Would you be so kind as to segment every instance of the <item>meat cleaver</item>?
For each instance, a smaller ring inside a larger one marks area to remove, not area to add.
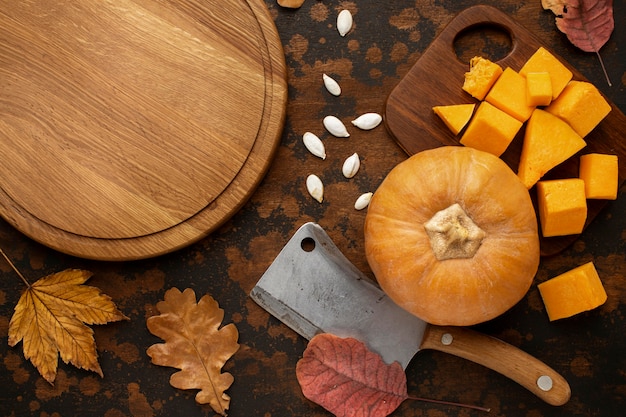
[[[327,332],[342,337],[353,337],[365,343],[369,349],[379,354],[389,364],[397,361],[405,368],[420,349],[432,349],[456,355],[487,367],[504,375],[520,384],[548,403],[554,405],[563,405],[569,400],[571,392],[567,381],[555,371],[542,362],[517,348],[500,340],[466,328],[433,326],[423,321],[396,305],[377,285],[360,271],[342,254],[322,228],[315,223],[309,222],[300,227],[267,270],[253,289],[250,295],[253,300],[270,313],[299,334],[309,340],[318,333]]]

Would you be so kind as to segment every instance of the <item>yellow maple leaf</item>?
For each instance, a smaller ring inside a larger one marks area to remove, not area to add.
[[[205,295],[196,304],[196,295],[192,289],[187,289],[182,292],[175,287],[165,292],[164,301],[157,303],[157,309],[161,314],[147,319],[147,327],[152,334],[163,339],[165,343],[152,345],[146,350],[153,364],[181,369],[170,377],[170,383],[173,387],[181,389],[199,389],[195,400],[200,404],[209,404],[215,412],[225,416],[230,404],[230,398],[225,392],[235,380],[231,373],[221,373],[221,369],[228,359],[239,349],[237,327],[232,323],[220,328],[225,313],[211,296]]]
[[[551,10],[554,14],[558,16],[562,16],[563,13],[567,6],[567,0],[541,0],[541,3],[544,10]]]
[[[83,285],[91,276],[91,272],[77,269],[69,269],[42,278],[28,287],[19,299],[9,325],[8,336],[8,343],[12,347],[22,341],[25,358],[31,361],[43,378],[52,384],[56,378],[59,354],[63,362],[104,375],[98,362],[93,330],[85,324],[103,324],[128,318],[119,311],[109,297],[103,294],[97,288]]]

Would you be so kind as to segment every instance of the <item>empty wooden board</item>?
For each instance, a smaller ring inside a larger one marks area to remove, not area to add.
[[[125,260],[145,258],[170,252],[207,236],[242,207],[264,176],[280,141],[286,111],[287,89],[284,55],[276,28],[262,0],[228,2],[186,0],[161,2],[152,0],[82,1],[6,2],[0,8],[0,142],[2,153],[0,168],[0,215],[20,231],[43,244],[72,255],[99,260]]]
[[[401,147],[410,155],[427,149],[445,145],[459,145],[459,137],[454,135],[434,113],[432,106],[478,102],[461,89],[465,74],[469,68],[468,62],[461,62],[457,56],[454,48],[455,40],[467,30],[483,27],[496,28],[509,34],[512,46],[510,53],[497,62],[504,68],[509,67],[518,71],[530,56],[541,46],[551,49],[539,39],[504,13],[490,6],[474,6],[458,14],[443,30],[389,95],[386,103],[385,118],[386,127]],[[611,102],[612,112],[585,138],[587,145],[580,153],[598,152],[618,155],[620,185],[626,178],[626,143],[622,140],[626,127],[626,116]],[[543,255],[556,254],[576,240],[577,235],[559,237],[541,238],[541,250]],[[548,173],[543,179],[578,177],[578,158],[574,156]],[[516,172],[523,139],[523,127],[502,157],[504,161]],[[587,226],[608,202],[603,200],[588,200],[588,211]],[[563,59],[551,51],[565,65],[574,73],[574,79],[585,80],[584,76]],[[529,191],[535,199],[534,188]]]

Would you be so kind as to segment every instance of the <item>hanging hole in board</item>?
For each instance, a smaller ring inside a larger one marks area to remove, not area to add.
[[[307,237],[301,240],[301,248],[306,252],[311,252],[315,249],[316,245],[316,243],[314,239],[310,237]]]
[[[492,62],[496,62],[504,58],[512,52],[513,41],[510,33],[506,28],[491,24],[483,24],[470,27],[460,32],[455,38],[453,44],[456,56],[459,61],[465,64],[469,64],[471,58],[478,56],[491,60]]]

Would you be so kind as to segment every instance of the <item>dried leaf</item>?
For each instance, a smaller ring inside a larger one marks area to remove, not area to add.
[[[320,405],[337,416],[380,417],[390,415],[407,397],[406,374],[399,363],[387,365],[380,356],[368,350],[364,344],[356,339],[348,338],[343,339],[324,332],[312,338],[296,368],[297,377],[306,398]]]
[[[603,45],[608,41],[614,28],[613,9],[612,4],[614,0],[542,0],[542,4],[543,8],[552,10],[557,16],[556,21],[557,28],[567,35],[568,39],[576,46],[586,52],[598,52]]]
[[[339,417],[383,417],[389,415],[405,400],[411,400],[488,412],[490,408],[466,404],[412,396],[408,396],[407,391],[406,376],[398,361],[388,366],[379,355],[371,351],[361,342],[352,338],[341,338],[328,333],[322,333],[312,338],[307,346],[302,359],[297,363],[296,370],[297,377],[305,397],[323,407]]]
[[[608,82],[611,85],[599,52],[602,47],[609,39],[614,29],[613,4],[613,0],[542,0],[542,8],[551,10],[556,16],[556,25],[559,30],[565,34],[572,44],[586,52],[593,52],[597,54]]]
[[[63,362],[104,375],[97,360],[97,353],[92,329],[85,324],[100,324],[127,319],[116,307],[109,297],[103,294],[97,288],[81,285],[91,277],[91,273],[83,270],[69,269],[40,279],[28,287],[19,300],[9,325],[9,345],[14,346],[22,340],[25,358],[30,360],[44,378],[52,384],[56,378],[59,354]]]
[[[220,328],[225,313],[211,296],[205,295],[196,304],[196,297],[193,289],[187,289],[182,293],[175,287],[165,293],[164,300],[156,304],[160,315],[148,318],[147,325],[150,332],[164,340],[165,344],[156,344],[149,347],[147,353],[151,358],[153,364],[181,369],[170,377],[170,383],[173,387],[181,389],[199,389],[195,400],[200,404],[210,404],[214,411],[225,416],[231,399],[225,392],[235,380],[231,373],[221,373],[221,369],[228,359],[239,349],[237,329],[233,323]]]

